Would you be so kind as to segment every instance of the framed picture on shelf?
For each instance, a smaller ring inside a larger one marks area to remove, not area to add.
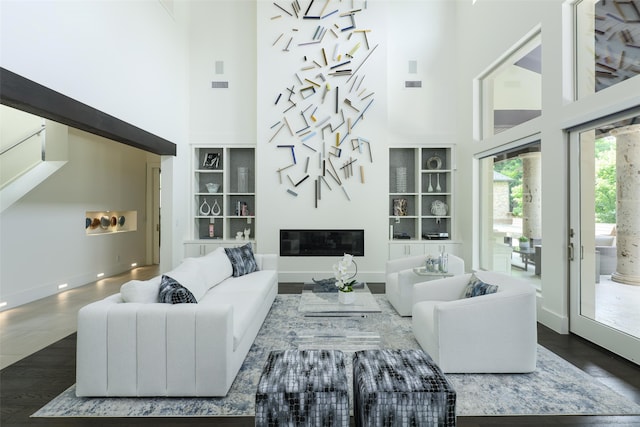
[[[207,152],[204,157],[202,167],[205,168],[211,169],[215,169],[219,168],[220,158],[221,157],[220,153],[216,152]]]

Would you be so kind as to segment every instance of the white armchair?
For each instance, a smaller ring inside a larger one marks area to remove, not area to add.
[[[401,316],[411,316],[413,303],[413,285],[428,280],[428,277],[419,275],[414,272],[412,268],[424,267],[427,255],[419,255],[410,257],[396,259],[387,261],[385,271],[386,280],[385,287],[385,291],[387,298],[392,305]],[[464,260],[451,254],[447,254],[448,258],[448,271],[450,274],[457,275],[464,273]],[[438,278],[438,275],[432,278]]]
[[[599,275],[610,275],[616,271],[617,263],[617,257],[616,236],[606,235],[595,235],[595,247],[596,251],[599,255]],[[597,277],[597,281],[599,282],[599,277]]]
[[[478,271],[475,276],[486,283],[499,286],[496,293],[468,298],[461,296],[472,274],[461,275],[414,285],[413,331],[418,343],[434,360],[445,373],[522,373],[534,371],[536,366],[537,348],[536,291],[530,284],[502,273]]]

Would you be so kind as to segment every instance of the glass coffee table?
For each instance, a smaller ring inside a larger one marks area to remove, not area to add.
[[[377,302],[371,293],[366,283],[362,282],[354,285],[355,301],[350,304],[344,304],[339,302],[339,293],[334,285],[329,285],[319,284],[311,282],[304,284],[299,307],[299,311],[305,313],[305,316],[319,316],[317,315],[329,316],[334,315],[338,316],[351,315],[359,315],[363,313],[379,313],[381,310]]]
[[[353,351],[380,348],[382,339],[380,333],[376,330],[375,323],[366,321],[371,317],[381,312],[381,308],[365,283],[354,286],[355,302],[351,304],[343,304],[339,302],[338,292],[334,285],[320,285],[316,283],[305,283],[303,289],[298,310],[306,320],[302,328],[296,331],[298,349],[338,349],[344,351]]]

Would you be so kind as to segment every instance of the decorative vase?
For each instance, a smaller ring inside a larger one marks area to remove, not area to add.
[[[200,206],[200,207],[199,211],[202,216],[208,216],[211,212],[211,208],[206,199],[206,197],[203,202]]]
[[[356,296],[354,291],[350,292],[344,292],[340,291],[338,292],[339,296],[339,302],[342,304],[352,304],[356,301]]]
[[[220,215],[221,211],[221,208],[216,198],[214,201],[214,203],[210,210],[210,213],[212,216],[216,216]]]
[[[445,251],[446,247],[443,245],[439,245],[439,271],[442,273],[448,273],[448,255]]]
[[[407,216],[408,212],[408,203],[407,199],[403,198],[398,198],[400,199],[393,199],[393,215],[396,216]]]
[[[396,167],[395,171],[396,177],[396,191],[399,193],[406,193],[407,191],[407,168],[405,167]]]
[[[241,193],[247,193],[248,191],[249,169],[248,167],[238,167],[237,174],[238,172],[238,192]]]

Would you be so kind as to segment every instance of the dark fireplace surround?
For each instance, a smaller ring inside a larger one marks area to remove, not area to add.
[[[286,229],[280,231],[280,256],[299,256],[303,257],[322,256],[332,256],[341,257],[346,253],[355,256],[364,256],[364,230],[358,229]]]

